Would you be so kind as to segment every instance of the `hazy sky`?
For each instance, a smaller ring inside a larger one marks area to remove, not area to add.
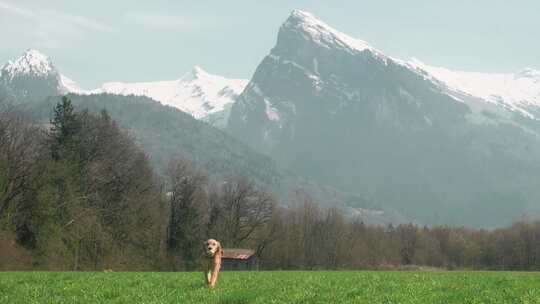
[[[139,81],[176,79],[197,64],[210,72],[228,77],[249,78],[260,61],[275,44],[278,28],[294,7],[309,11],[339,30],[366,41],[388,55],[403,59],[415,57],[427,63],[456,69],[492,72],[513,72],[528,66],[540,70],[540,1],[465,0],[353,1],[234,1],[204,1],[161,0],[145,1],[109,0],[75,1],[70,0],[0,0],[0,64],[18,56],[28,48],[36,48],[49,55],[63,74],[74,79],[85,88],[93,88],[106,81]]]

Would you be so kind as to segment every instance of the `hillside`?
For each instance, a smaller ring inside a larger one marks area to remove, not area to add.
[[[278,166],[271,158],[254,150],[226,133],[204,122],[195,119],[190,115],[172,107],[162,105],[146,97],[138,96],[123,96],[107,94],[79,95],[69,95],[77,109],[86,109],[96,113],[105,108],[114,120],[131,133],[150,158],[158,174],[163,174],[170,159],[179,156],[190,160],[206,171],[216,181],[228,176],[239,175],[248,177],[270,190],[279,198],[282,204],[286,204],[297,196],[307,195],[323,205],[344,208],[353,215],[368,223],[400,223],[408,220],[391,208],[382,209],[367,198],[352,192],[343,191],[301,176],[283,167]],[[24,106],[37,119],[45,123],[51,118],[52,107],[60,98],[51,98],[41,103],[28,103]]]
[[[243,174],[266,184],[275,184],[279,178],[279,173],[271,159],[254,151],[225,133],[203,122],[196,120],[190,115],[172,107],[162,105],[146,97],[113,95],[109,94],[79,95],[70,94],[69,97],[77,108],[98,112],[104,109],[124,128],[128,129],[150,157],[159,172],[163,172],[171,157],[180,156],[193,161],[206,170],[217,176],[224,175]],[[41,121],[46,121],[50,118],[53,105],[60,100],[54,97],[39,103],[27,104],[28,109]]]

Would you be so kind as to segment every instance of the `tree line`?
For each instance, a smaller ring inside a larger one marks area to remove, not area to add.
[[[198,268],[203,241],[211,237],[219,240],[227,248],[253,248],[263,269],[359,269],[425,266],[452,269],[540,270],[540,221],[521,221],[510,227],[493,230],[483,230],[442,226],[422,227],[412,224],[393,226],[368,225],[347,215],[340,208],[323,208],[300,189],[290,195],[288,202],[279,202],[270,192],[251,180],[241,176],[213,178],[194,164],[180,156],[171,160],[164,176],[157,176],[147,156],[127,130],[121,129],[105,110],[97,114],[75,109],[67,97],[55,106],[50,124],[39,124],[5,103],[0,104],[0,269],[114,270],[194,270]]]

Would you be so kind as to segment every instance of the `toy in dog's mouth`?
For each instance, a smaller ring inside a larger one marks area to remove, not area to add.
[[[208,249],[205,253],[206,257],[210,258],[213,257],[214,257],[215,253],[215,251],[209,250]]]

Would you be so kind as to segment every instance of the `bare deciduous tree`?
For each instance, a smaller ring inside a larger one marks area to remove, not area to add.
[[[11,206],[14,201],[30,189],[30,185],[32,180],[34,165],[39,155],[39,145],[42,139],[41,132],[39,128],[27,120],[23,114],[5,104],[0,102],[0,219]]]
[[[261,189],[253,182],[243,177],[234,177],[228,179],[217,188],[218,192],[210,195],[211,199],[210,203],[211,211],[210,234],[219,237],[226,246],[233,247],[237,247],[248,241],[258,230],[263,229],[270,220],[275,206],[275,201],[272,195],[268,192]]]
[[[180,255],[185,268],[192,269],[200,252],[200,245],[204,237],[204,228],[206,227],[208,210],[206,189],[207,179],[206,175],[197,169],[189,162],[183,159],[174,159],[169,165],[167,173],[171,190],[168,195],[170,199],[170,215],[168,227],[168,248],[172,252]]]

